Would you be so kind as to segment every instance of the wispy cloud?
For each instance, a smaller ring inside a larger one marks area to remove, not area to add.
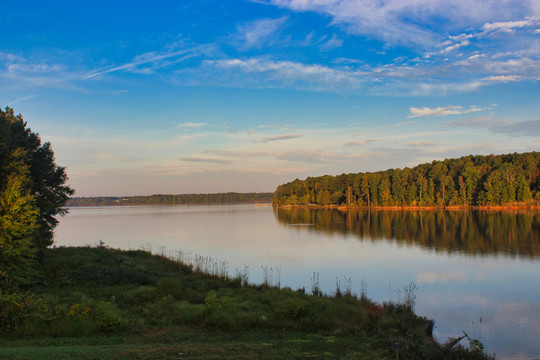
[[[442,144],[437,142],[427,141],[416,140],[414,141],[409,141],[405,143],[407,145],[421,147],[432,147],[437,146]]]
[[[47,88],[56,87],[74,87],[69,84],[80,76],[79,72],[70,69],[58,61],[57,57],[49,53],[49,58],[40,56],[37,60],[31,57],[28,58],[10,53],[0,52],[0,78],[5,78],[0,87],[5,88],[9,86],[10,88],[43,87]]]
[[[343,40],[338,37],[334,34],[333,34],[331,38],[327,40],[326,40],[321,44],[320,49],[323,51],[328,51],[342,46],[343,44]]]
[[[493,133],[504,134],[512,136],[540,136],[540,120],[512,121],[503,118],[499,118],[492,116],[482,116],[480,117],[475,117],[464,120],[455,121],[446,123],[446,125],[453,127],[465,127],[477,129],[486,129]]]
[[[177,125],[177,128],[182,129],[188,130],[195,129],[203,127],[207,125],[206,123],[198,122],[188,122],[186,123],[182,123]]]
[[[426,107],[420,108],[414,107],[410,107],[410,113],[412,114],[407,117],[412,118],[430,116],[441,116],[452,115],[465,114],[475,112],[482,111],[482,109],[474,106],[469,107],[468,109],[464,109],[460,106],[454,106],[450,105],[448,106],[433,108]]]
[[[495,75],[497,76],[492,76],[484,78],[483,80],[495,82],[503,82],[503,83],[520,81],[522,78],[521,76],[517,75]]]
[[[285,134],[283,135],[281,135],[266,137],[260,140],[256,141],[253,142],[257,143],[266,143],[276,141],[287,140],[299,138],[303,136],[304,135]]]
[[[270,156],[270,153],[266,152],[255,151],[245,150],[244,151],[240,150],[225,150],[205,150],[201,151],[202,154],[209,155],[226,157],[235,158],[240,158],[261,157]]]
[[[275,19],[261,19],[245,23],[237,26],[237,32],[235,36],[236,40],[241,44],[241,48],[245,49],[261,47],[265,45],[269,45],[277,42],[279,38],[275,34],[286,24],[287,16]]]
[[[145,53],[138,55],[131,61],[122,65],[106,67],[95,70],[86,75],[83,79],[89,79],[110,73],[117,72],[124,72],[140,74],[151,74],[162,68],[167,68],[194,57],[201,56],[206,53],[212,51],[214,45],[201,45],[186,49],[173,50],[170,46],[161,51],[154,51]]]
[[[22,102],[38,97],[38,95],[33,94],[35,95],[30,95],[21,97],[10,101],[6,104],[11,106],[13,105]]]
[[[340,163],[353,161],[364,158],[366,154],[354,153],[345,153],[329,152],[310,150],[300,150],[296,151],[290,151],[277,154],[277,159],[293,162],[302,162],[311,164],[320,163],[333,163],[340,162]]]
[[[463,27],[475,27],[484,25],[486,30],[492,31],[496,29],[521,27],[528,26],[528,22],[536,21],[535,17],[529,18],[523,22],[519,21],[488,23],[494,19],[508,19],[509,15],[524,14],[534,11],[532,4],[527,1],[513,0],[495,3],[487,2],[454,1],[450,2],[442,0],[417,0],[413,1],[391,0],[382,1],[370,0],[320,0],[316,1],[294,0],[266,0],[270,4],[300,12],[316,12],[331,17],[331,24],[340,26],[351,34],[366,36],[395,44],[413,44],[425,47],[433,47],[442,36],[437,31],[445,30],[451,32]]]
[[[320,90],[357,89],[363,86],[365,74],[360,71],[352,71],[349,69],[337,69],[321,65],[312,65],[289,61],[274,61],[270,59],[262,58],[252,58],[247,60],[237,59],[207,61],[206,64],[221,70],[228,71],[233,75],[237,75],[239,71],[249,75],[253,78],[252,79],[242,76],[241,81],[245,84],[251,81],[263,81],[262,84],[266,86],[285,87],[296,87],[313,90],[322,89]]]
[[[347,146],[362,146],[366,144],[368,142],[365,140],[360,140],[356,141],[351,141],[344,144]]]
[[[500,22],[487,23],[482,26],[482,30],[486,33],[500,32],[507,33],[513,33],[516,29],[527,28],[537,28],[540,24],[540,17],[534,16],[529,16],[525,20]]]
[[[179,160],[189,162],[202,163],[223,164],[231,164],[232,162],[233,161],[223,159],[209,158],[186,157],[185,157],[180,157]]]

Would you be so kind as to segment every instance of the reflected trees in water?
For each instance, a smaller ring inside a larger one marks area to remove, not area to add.
[[[540,211],[466,211],[462,210],[456,211],[412,210],[401,211],[395,210],[353,210],[345,211],[325,209],[291,208],[274,208],[274,214],[279,223],[285,225],[311,225],[309,226],[299,226],[300,231],[316,231],[328,233],[353,234],[362,240],[379,241],[383,240],[418,246],[439,252],[454,253],[461,253],[469,255],[491,255],[496,254],[529,258],[538,258],[540,254]]]

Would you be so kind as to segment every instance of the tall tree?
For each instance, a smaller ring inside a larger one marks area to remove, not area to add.
[[[28,168],[29,188],[29,193],[38,209],[39,213],[38,226],[39,232],[33,239],[36,250],[42,250],[53,243],[53,231],[58,222],[55,215],[63,215],[67,212],[64,207],[65,203],[74,192],[66,183],[68,178],[64,168],[56,165],[53,151],[49,142],[41,143],[40,135],[30,130],[20,114],[15,115],[13,109],[6,107],[4,111],[0,109],[0,143],[5,149],[4,153],[12,153],[18,150],[23,154],[21,159]],[[6,172],[0,172],[5,178],[0,184],[6,185]]]

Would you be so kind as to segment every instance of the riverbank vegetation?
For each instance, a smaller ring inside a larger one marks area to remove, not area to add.
[[[334,176],[309,177],[304,180],[296,180],[278,187],[274,195],[273,204],[278,206],[289,205],[316,205],[320,206],[341,205],[352,207],[445,207],[500,206],[516,204],[540,204],[540,152],[502,155],[476,156],[471,155],[459,158],[422,164],[412,168],[397,169],[375,172],[345,174]]]
[[[245,203],[271,203],[273,198],[274,193],[243,193],[230,192],[226,193],[192,194],[182,194],[172,195],[160,194],[145,196],[109,197],[73,197],[67,201],[66,206],[71,207],[108,206],[128,206],[151,205],[169,205],[192,204],[222,204]]]
[[[400,357],[434,359],[483,359],[487,357],[480,342],[472,338],[466,348],[452,339],[441,346],[430,337],[433,326],[432,320],[415,315],[412,309],[416,294],[410,292],[400,303],[375,304],[364,294],[357,296],[348,289],[337,289],[333,296],[307,294],[301,290],[282,289],[268,282],[258,285],[249,283],[248,274],[243,270],[231,277],[221,270],[212,274],[199,264],[187,264],[143,251],[123,251],[111,249],[102,244],[97,247],[47,249],[42,258],[42,264],[32,283],[22,286],[14,293],[0,293],[0,357],[4,359],[66,359],[70,358],[91,359],[113,358],[124,359],[249,359],[304,358],[325,359],[390,359],[396,357],[391,345],[401,343]]]

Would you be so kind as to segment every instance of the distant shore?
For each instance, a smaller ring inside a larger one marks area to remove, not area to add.
[[[146,206],[165,206],[188,205],[230,205],[251,204],[257,206],[272,206],[271,201],[267,202],[244,201],[246,202],[219,202],[197,203],[184,203],[162,204],[157,203],[155,204],[129,204],[123,203],[111,204],[89,205],[76,205],[78,204],[72,205],[69,204],[65,207],[72,208],[78,208],[101,207],[123,207]]]
[[[205,205],[253,203],[272,203],[274,192],[258,193],[245,193],[229,192],[227,193],[210,193],[188,194],[161,194],[134,196],[124,196],[120,197],[116,196],[78,197],[74,197],[69,199],[66,204],[67,207],[90,207],[113,206],[130,206],[153,205],[193,205],[198,204]]]

